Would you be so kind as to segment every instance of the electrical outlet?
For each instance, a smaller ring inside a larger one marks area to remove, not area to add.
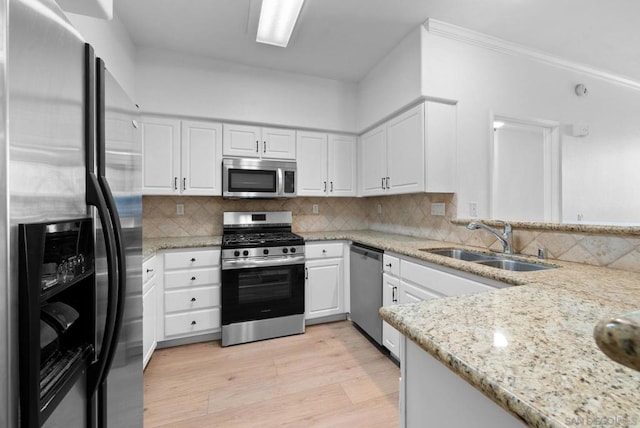
[[[477,217],[477,202],[469,202],[469,216],[473,218]]]
[[[431,203],[431,215],[438,216],[444,216],[445,214],[445,203]]]
[[[176,214],[180,216],[184,215],[184,204],[176,204]]]
[[[312,213],[314,214],[318,214],[319,212],[319,208],[318,204],[313,204],[312,207]]]

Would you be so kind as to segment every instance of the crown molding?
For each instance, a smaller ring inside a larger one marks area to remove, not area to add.
[[[429,18],[423,25],[427,31],[431,34],[502,53],[522,57],[545,64],[605,80],[640,91],[640,82],[630,78],[580,63],[561,58],[529,47],[444,22]]]

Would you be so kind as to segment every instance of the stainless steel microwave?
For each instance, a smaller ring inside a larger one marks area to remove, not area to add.
[[[284,198],[296,196],[296,162],[253,159],[241,158],[243,159],[225,158],[223,162],[223,197],[228,198]]]

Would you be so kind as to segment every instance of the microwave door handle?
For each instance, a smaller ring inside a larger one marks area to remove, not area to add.
[[[285,194],[285,190],[284,185],[285,187],[284,178],[284,170],[283,168],[279,168],[277,169],[278,179],[278,187],[277,191],[279,196],[284,196]]]

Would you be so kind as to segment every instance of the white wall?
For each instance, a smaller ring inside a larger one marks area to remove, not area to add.
[[[423,95],[454,99],[458,100],[458,166],[459,176],[458,217],[469,217],[468,202],[478,202],[478,216],[487,217],[489,204],[489,148],[492,125],[490,118],[492,113],[509,117],[545,119],[561,123],[564,132],[561,136],[562,146],[563,218],[574,222],[576,213],[582,213],[585,221],[638,222],[640,209],[640,177],[631,159],[640,159],[640,122],[637,118],[640,107],[640,92],[605,80],[531,60],[521,56],[506,54],[432,34],[422,30],[422,43]],[[591,136],[584,138],[571,137],[566,133],[568,125],[585,121],[591,128]],[[578,82],[586,84],[590,91],[587,97],[577,97],[573,89]]]
[[[357,113],[359,130],[362,131],[419,98],[421,94],[421,29],[417,28],[411,32],[371,70],[367,74],[358,84]]]
[[[110,71],[132,99],[136,101],[135,63],[136,49],[126,29],[116,14],[112,20],[106,20],[69,13],[65,13],[74,26],[93,47],[97,56],[101,57]]]
[[[285,126],[351,132],[357,131],[355,116],[356,107],[355,102],[356,84],[265,69],[162,50],[140,48],[138,52],[136,74],[138,102],[143,112],[227,120],[257,122]]]

